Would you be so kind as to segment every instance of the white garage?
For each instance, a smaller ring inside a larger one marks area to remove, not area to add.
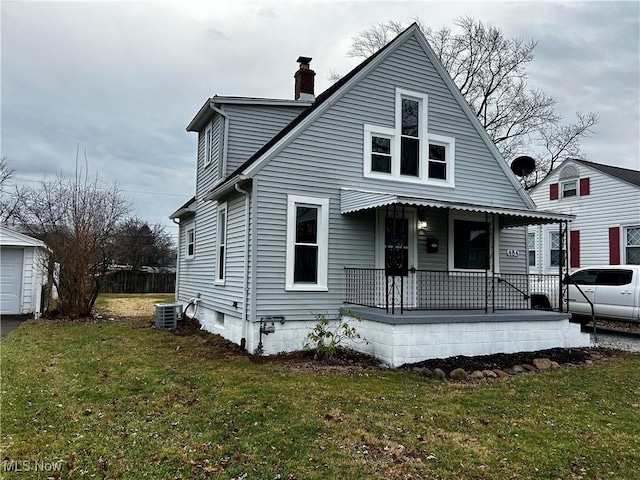
[[[0,315],[32,314],[37,318],[41,313],[41,297],[42,287],[46,280],[43,263],[46,253],[46,247],[44,243],[36,239],[20,233],[0,224]]]

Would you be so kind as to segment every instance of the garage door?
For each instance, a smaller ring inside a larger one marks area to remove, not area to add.
[[[0,251],[0,314],[20,314],[21,310],[20,306],[23,263],[23,249],[2,248]]]

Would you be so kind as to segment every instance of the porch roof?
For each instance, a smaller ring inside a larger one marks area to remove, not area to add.
[[[418,196],[408,196],[400,194],[380,192],[342,187],[341,192],[341,213],[345,214],[397,204],[409,206],[422,207],[440,208],[500,215],[503,227],[511,227],[535,224],[557,223],[563,221],[569,221],[575,219],[575,215],[562,214],[553,212],[488,205],[484,205],[453,201],[441,200]]]

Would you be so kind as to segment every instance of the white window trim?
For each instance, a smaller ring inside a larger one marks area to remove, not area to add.
[[[499,273],[500,269],[500,259],[499,255],[500,249],[500,240],[499,242],[500,233],[498,221],[492,222],[491,217],[487,218],[484,214],[476,214],[465,212],[461,212],[449,210],[448,231],[448,268],[449,272],[483,272],[493,273],[493,263],[492,258],[489,258],[489,270],[479,269],[462,269],[454,267],[454,257],[455,253],[454,236],[454,220],[462,220],[480,222],[484,223],[488,221],[490,225],[490,234],[493,240],[493,256],[497,257],[495,262],[496,266],[495,273]]]
[[[216,263],[215,268],[216,274],[214,283],[217,285],[224,285],[226,281],[226,263],[227,253],[228,223],[228,211],[226,201],[218,204],[216,220]],[[225,219],[225,235],[222,243],[221,244],[220,231],[220,217],[223,212]],[[221,246],[224,246],[224,257],[222,260],[222,273],[220,270],[220,260],[218,257]]]
[[[559,185],[559,198],[562,199],[567,199],[576,198],[580,196],[579,185],[579,180],[575,179],[566,179],[568,180],[561,181]],[[575,185],[575,190],[576,194],[572,196],[568,196],[568,197],[564,195],[565,191],[564,186],[570,183],[574,183]]]
[[[191,226],[186,229],[185,253],[184,258],[187,259],[193,259],[195,256],[195,244],[196,246],[195,237],[195,226]],[[192,244],[193,246],[193,253],[189,255],[189,245]],[[193,241],[190,241],[189,237],[191,232],[193,235]]]
[[[423,93],[399,88],[395,88],[395,127],[393,128],[368,124],[364,124],[363,177],[370,178],[425,185],[434,185],[451,188],[455,187],[455,138],[431,133],[428,132],[428,95]],[[407,98],[419,102],[419,130],[418,134],[419,144],[419,177],[414,177],[400,174],[400,170],[402,127],[402,98]],[[391,139],[391,174],[371,171],[371,137],[377,135]],[[429,144],[434,144],[444,146],[446,150],[446,180],[428,178],[429,150]]]
[[[455,144],[455,138],[436,134],[430,134],[428,136],[428,145],[431,144],[440,145],[445,147],[446,175],[446,180],[427,178],[427,183],[435,185],[440,185],[450,187],[455,187],[454,176]],[[428,162],[430,161],[428,157],[428,149],[427,151],[426,161],[427,175],[428,177]]]
[[[204,167],[210,166],[212,159],[212,126],[210,123],[205,130],[205,137],[204,160]]]
[[[327,281],[328,273],[329,213],[329,199],[313,197],[293,195],[287,195],[287,221],[286,244],[286,272],[285,291],[328,291]],[[296,216],[296,206],[305,206],[318,207],[318,219],[317,234],[318,250],[317,283],[313,284],[306,283],[302,284],[294,284],[295,250]]]
[[[627,251],[627,233],[628,229],[636,228],[640,228],[640,224],[628,224],[626,225],[620,225],[620,229],[622,230],[622,234],[620,236],[620,244],[621,242],[620,248],[622,264],[628,264]]]
[[[395,147],[395,129],[366,124],[364,126],[364,146],[363,173],[365,177],[370,178],[384,179],[388,180],[390,176],[395,178],[396,175],[394,171],[399,169],[399,168],[394,161],[395,155],[394,151]],[[378,136],[388,138],[391,140],[391,146],[390,150],[391,154],[391,174],[372,171],[372,136]]]
[[[528,269],[535,269],[539,268],[540,259],[538,252],[538,231],[531,231],[527,229],[526,234],[526,261]],[[529,253],[530,251],[528,241],[530,235],[533,235],[534,241],[533,251],[535,252],[535,261],[534,265],[529,265]]]
[[[545,254],[546,259],[545,263],[545,267],[548,273],[554,272],[558,270],[560,266],[551,264],[551,254],[552,238],[553,234],[558,235],[561,233],[557,230],[551,230],[551,229],[547,231],[546,237]],[[559,260],[562,265],[562,256]],[[560,250],[564,250],[561,247]],[[562,245],[559,246],[562,247]]]

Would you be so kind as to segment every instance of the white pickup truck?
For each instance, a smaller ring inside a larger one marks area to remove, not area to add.
[[[565,310],[568,304],[568,311],[577,316],[591,316],[591,306],[573,283],[577,284],[594,306],[595,315],[599,317],[640,321],[640,265],[615,265],[611,266],[598,266],[579,268],[570,275],[572,281],[568,281],[567,295],[563,302]],[[533,308],[558,308],[558,282],[540,281],[533,275],[530,284],[530,294]]]

